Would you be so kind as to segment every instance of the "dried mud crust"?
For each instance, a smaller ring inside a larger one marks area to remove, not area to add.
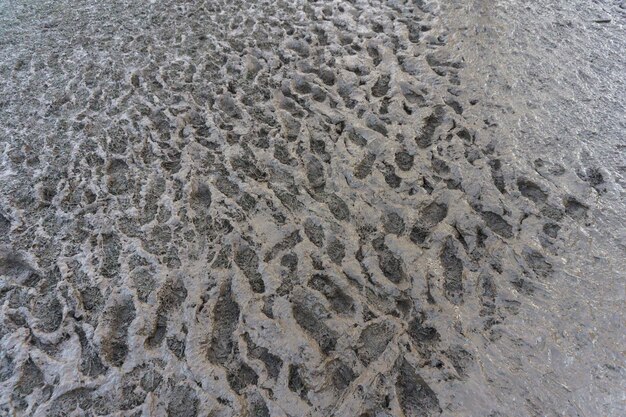
[[[437,5],[427,2],[250,2],[240,1],[111,6],[82,3],[33,9],[32,33],[8,26],[22,41],[0,54],[2,79],[2,179],[0,204],[1,408],[2,415],[335,416],[419,416],[464,415],[454,392],[473,394],[477,383],[495,392],[479,361],[491,342],[500,338],[521,304],[543,297],[558,263],[559,232],[586,222],[588,205],[577,196],[563,195],[534,171],[522,172],[506,164],[506,148],[489,135],[489,123],[464,118],[464,109],[477,103],[460,95],[464,62],[450,57]],[[481,392],[475,409],[494,417],[507,409]]]

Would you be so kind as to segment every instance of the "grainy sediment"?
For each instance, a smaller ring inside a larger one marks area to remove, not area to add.
[[[624,416],[624,273],[626,269],[624,99],[625,3],[552,0],[529,6],[519,1],[203,1],[5,1],[0,7],[0,416],[407,416]]]

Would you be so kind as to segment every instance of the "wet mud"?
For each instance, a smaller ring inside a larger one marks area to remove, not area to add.
[[[323,1],[83,2],[8,2],[0,5],[0,294],[0,415],[21,416],[510,416],[618,416],[624,414],[624,288],[626,249],[624,68],[626,6],[619,2],[550,1],[537,5],[514,1]]]

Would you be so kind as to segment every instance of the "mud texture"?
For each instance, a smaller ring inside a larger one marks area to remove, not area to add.
[[[365,1],[25,1],[0,2],[0,416],[361,416],[622,416],[626,414],[625,316],[626,238],[625,3],[618,1]]]

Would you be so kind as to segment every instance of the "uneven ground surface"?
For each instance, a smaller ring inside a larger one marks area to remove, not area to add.
[[[188,1],[124,2],[11,0],[0,5],[0,416],[73,416],[617,416],[626,415],[625,320],[626,233],[625,4],[618,1],[322,1]]]

